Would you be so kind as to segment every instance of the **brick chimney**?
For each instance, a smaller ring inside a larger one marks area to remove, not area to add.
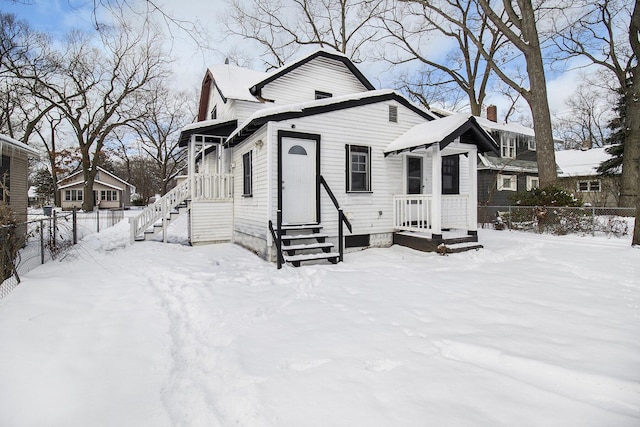
[[[487,113],[486,111],[487,117],[487,119],[493,122],[496,122],[497,124],[497,106],[495,105],[489,105],[487,108]]]

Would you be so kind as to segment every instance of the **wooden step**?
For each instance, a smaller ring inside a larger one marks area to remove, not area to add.
[[[285,240],[289,241],[292,240],[315,239],[323,239],[329,236],[327,234],[319,233],[313,233],[311,234],[289,235],[282,235],[280,239]]]
[[[319,230],[323,228],[322,225],[318,224],[306,224],[298,225],[284,224],[281,226],[281,230],[285,231],[296,230]]]
[[[283,245],[281,250],[285,251],[306,250],[311,249],[319,249],[330,248],[334,246],[332,243],[326,242],[320,243],[301,244],[291,245]]]
[[[322,252],[322,253],[305,254],[293,255],[289,255],[285,254],[284,257],[285,262],[289,262],[298,267],[301,262],[308,261],[324,260],[324,259],[328,260],[333,263],[337,263],[339,257],[339,253],[331,252],[327,253]]]
[[[437,247],[437,252],[443,255],[454,253],[459,253],[468,251],[473,250],[478,250],[483,248],[483,245],[478,244],[474,242],[462,242],[464,243],[448,244],[442,244]]]

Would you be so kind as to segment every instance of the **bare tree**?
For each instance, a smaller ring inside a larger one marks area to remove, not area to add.
[[[160,48],[160,37],[148,26],[142,31],[121,27],[116,31],[102,31],[96,34],[102,48],[96,48],[95,40],[85,34],[73,33],[68,38],[65,50],[51,57],[51,61],[57,65],[58,73],[55,78],[44,80],[39,78],[34,81],[33,94],[54,105],[68,123],[82,157],[82,167],[85,184],[83,203],[83,210],[92,210],[94,206],[93,185],[105,144],[113,131],[138,119],[146,114],[142,94],[152,82],[165,76],[164,65],[165,59]]]
[[[486,60],[476,46],[476,42],[481,44],[491,59],[497,60],[500,51],[507,43],[504,35],[491,26],[483,12],[475,2],[461,2],[454,0],[420,1],[401,0],[394,1],[379,21],[392,43],[392,52],[385,52],[384,56],[386,60],[394,64],[417,62],[423,64],[425,69],[418,73],[413,81],[403,78],[403,86],[412,96],[423,104],[428,105],[428,98],[434,96],[441,97],[441,91],[448,99],[456,91],[463,91],[472,114],[480,116],[492,72]],[[435,57],[429,50],[433,41],[444,38],[454,42],[454,47],[442,58]],[[475,41],[468,35],[475,34]]]
[[[183,172],[186,165],[186,159],[187,151],[180,147],[178,138],[180,130],[187,124],[193,121],[195,114],[191,108],[191,97],[185,93],[175,93],[161,84],[156,84],[147,95],[147,112],[144,117],[131,123],[129,127],[134,131],[137,137],[133,142],[138,145],[139,150],[151,160],[155,170],[155,174],[161,181],[159,191],[162,196],[168,191],[168,186],[175,177]]]
[[[612,118],[613,112],[611,106],[615,101],[612,97],[613,93],[588,80],[578,86],[576,91],[565,101],[566,111],[555,115],[554,126],[557,134],[563,141],[564,149],[588,149],[594,147],[601,147],[605,144],[610,132],[608,125]]]
[[[378,40],[372,25],[374,19],[380,12],[385,0],[230,0],[231,13],[223,18],[223,23],[229,34],[239,36],[257,42],[263,49],[261,57],[268,68],[276,68],[283,65],[301,46],[314,46],[336,50],[347,55],[355,62],[360,62],[365,56],[364,50],[368,43]]]
[[[606,0],[594,1],[586,0],[581,4],[586,11],[577,17],[566,13],[566,20],[571,24],[566,31],[557,31],[556,45],[569,56],[580,56],[589,59],[592,63],[602,67],[615,77],[618,88],[622,89],[625,112],[625,130],[622,180],[620,202],[622,206],[635,206],[640,214],[640,71],[638,60],[640,53],[640,6],[638,1],[632,2],[620,0]],[[637,214],[634,236],[634,244],[640,245],[640,221]]]

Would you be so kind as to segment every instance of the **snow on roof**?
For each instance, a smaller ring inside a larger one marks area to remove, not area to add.
[[[186,125],[182,128],[181,132],[197,129],[203,128],[219,124],[235,122],[235,119],[231,120],[211,119],[213,120],[207,120],[196,122]]]
[[[346,101],[354,101],[386,95],[390,95],[394,94],[402,98],[402,95],[395,91],[390,89],[384,89],[382,90],[374,90],[316,100],[292,104],[286,104],[270,108],[260,109],[247,118],[233,133],[231,133],[228,139],[232,139],[244,128],[257,119],[284,113],[301,112],[307,108],[312,107],[319,107],[342,103]],[[417,108],[432,116],[434,115],[423,108],[413,105]]]
[[[103,181],[95,180],[94,183],[102,185],[106,187],[115,189],[121,191],[125,190],[124,189],[115,185],[107,183]],[[83,181],[74,181],[72,182],[58,187],[58,190],[60,190],[79,185],[84,185]]]
[[[0,135],[0,152],[3,144],[7,144],[12,147],[27,152],[27,153],[37,157],[39,156],[39,152],[35,149],[17,140],[12,138],[5,135]]]
[[[556,162],[562,171],[560,175],[565,177],[572,176],[583,176],[598,175],[596,169],[602,162],[611,158],[611,155],[605,151],[606,147],[601,148],[594,148],[587,150],[564,150],[555,152]]]
[[[420,124],[413,127],[387,146],[384,152],[388,153],[400,151],[419,146],[432,144],[440,142],[468,121],[471,115],[459,113]]]
[[[250,92],[250,88],[255,84],[263,80],[267,77],[267,73],[244,68],[229,64],[222,64],[208,67],[215,81],[216,85],[225,98],[258,102],[258,101]]]
[[[474,116],[479,125],[489,132],[494,131],[499,131],[516,133],[522,135],[535,136],[533,129],[517,123],[500,123],[494,122],[486,118],[478,116]],[[431,111],[436,114],[445,116],[449,116],[457,114],[447,110],[436,108],[431,108]]]

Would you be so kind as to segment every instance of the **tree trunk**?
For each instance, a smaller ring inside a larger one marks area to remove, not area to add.
[[[626,112],[625,117],[626,131],[624,147],[622,172],[621,183],[620,206],[627,207],[635,207],[640,184],[640,79],[640,72],[634,72],[631,83],[625,92],[625,104]]]

